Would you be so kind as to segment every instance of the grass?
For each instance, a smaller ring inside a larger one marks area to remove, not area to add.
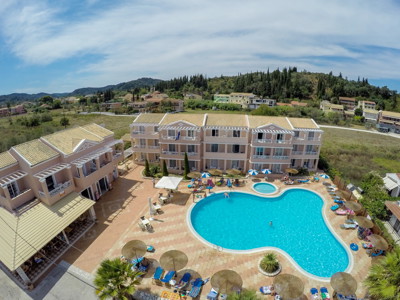
[[[400,139],[370,133],[345,130],[328,128],[323,128],[324,132],[321,153],[328,161],[332,167],[336,168],[341,173],[343,178],[352,182],[352,183],[359,184],[363,175],[371,171],[376,171],[382,175],[389,172],[399,172],[400,168]]]
[[[203,113],[212,114],[248,114],[248,112],[244,111],[231,111],[213,110],[199,110],[185,109],[184,113],[199,114],[205,114]]]

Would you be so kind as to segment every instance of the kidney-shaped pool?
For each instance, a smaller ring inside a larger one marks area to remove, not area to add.
[[[334,273],[346,270],[349,264],[349,257],[347,252],[329,229],[322,216],[323,201],[320,196],[309,190],[293,188],[285,191],[277,197],[265,197],[241,192],[217,193],[211,195],[194,205],[190,212],[189,219],[193,228],[198,235],[209,243],[231,250],[251,250],[264,247],[274,247],[279,248],[291,256],[302,269],[315,276],[322,277],[331,277]]]

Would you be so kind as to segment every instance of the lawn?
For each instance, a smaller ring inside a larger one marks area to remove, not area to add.
[[[356,184],[360,182],[363,175],[368,172],[373,170],[383,175],[388,172],[400,172],[400,139],[369,133],[327,128],[323,128],[324,132],[321,151],[321,155],[328,159],[329,164],[338,170],[342,173],[343,178],[347,179]]]

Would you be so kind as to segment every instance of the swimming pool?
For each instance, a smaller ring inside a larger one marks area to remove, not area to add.
[[[263,182],[259,183],[256,183],[252,186],[255,191],[264,194],[269,194],[273,193],[277,191],[277,187],[274,185],[269,183]]]
[[[346,270],[350,263],[349,254],[343,246],[335,237],[329,229],[322,216],[323,199],[314,192],[304,189],[292,188],[284,191],[281,195],[274,197],[266,197],[240,192],[230,192],[228,198],[222,193],[212,194],[194,205],[188,215],[188,220],[197,235],[209,243],[231,250],[253,250],[258,248],[269,247],[279,248],[287,253],[298,265],[302,269],[309,274],[320,277],[329,277],[337,272]]]

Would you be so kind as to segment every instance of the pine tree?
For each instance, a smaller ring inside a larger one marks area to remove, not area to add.
[[[163,160],[162,173],[163,176],[168,176],[169,174],[167,168],[166,162],[167,161]]]
[[[189,179],[189,177],[187,175],[190,171],[188,156],[186,152],[185,151],[184,158],[184,179]]]

